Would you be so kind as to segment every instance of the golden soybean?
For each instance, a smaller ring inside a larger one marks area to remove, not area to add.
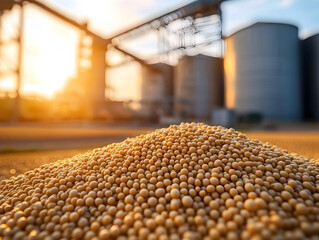
[[[235,130],[192,123],[183,123],[107,146],[72,158],[45,165],[21,175],[0,182],[0,239],[90,239],[94,240],[113,239],[292,239],[314,239],[319,233],[319,161],[307,159],[297,155],[291,155],[285,151],[271,145],[252,140]]]

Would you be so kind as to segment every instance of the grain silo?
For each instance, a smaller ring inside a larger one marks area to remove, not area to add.
[[[299,47],[298,30],[296,26],[278,23],[256,23],[235,33],[226,39],[226,49],[224,67],[225,71],[226,107],[234,109],[239,115],[260,114],[265,120],[272,121],[296,121],[300,120],[302,115],[300,71],[299,58]]]
[[[223,83],[222,60],[218,58],[215,58],[203,55],[198,55],[196,56],[185,56],[180,59],[176,68],[175,75],[175,104],[174,111],[175,116],[184,119],[193,119],[197,120],[210,118],[213,109],[223,106]]]
[[[106,65],[105,56],[106,50],[105,46],[95,39],[93,37],[92,46],[92,50],[90,58],[91,63],[91,67],[88,71],[81,74],[85,78],[86,84],[85,90],[86,94],[86,101],[90,103],[91,107],[90,108],[90,114],[92,118],[103,118],[105,114],[105,102],[106,104],[105,95],[105,91],[106,85],[105,87],[106,76],[105,78]]]
[[[303,75],[304,91],[305,111],[305,115],[307,119],[319,121],[319,34],[310,37],[302,41],[303,63]]]
[[[158,63],[147,66],[142,66],[142,73],[141,96],[141,106],[140,115],[147,118],[156,118],[163,116],[167,116],[172,114],[173,90],[173,67],[169,65],[161,63]]]

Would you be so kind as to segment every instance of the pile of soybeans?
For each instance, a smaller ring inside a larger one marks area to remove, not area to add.
[[[91,151],[86,154],[43,166],[19,176],[0,182],[0,239],[37,239],[53,240],[72,239],[157,239],[161,240],[194,239],[225,239],[229,240],[244,239],[319,239],[319,161],[310,160],[297,155],[292,155],[274,146],[250,139],[243,134],[232,129],[192,123],[182,123],[179,127],[175,125]]]

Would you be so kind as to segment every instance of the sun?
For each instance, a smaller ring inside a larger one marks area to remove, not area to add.
[[[35,86],[34,90],[41,95],[48,97],[54,97],[54,94],[59,90],[63,88],[66,82],[69,78],[75,74],[74,64],[74,60],[70,59],[70,56],[61,57],[60,55],[56,54],[50,54],[41,58],[40,57],[34,67],[34,74],[39,83]]]
[[[48,50],[37,56],[28,56],[25,58],[30,60],[25,62],[24,67],[23,66],[24,72],[23,77],[24,81],[23,88],[24,93],[37,94],[49,98],[53,98],[56,92],[63,88],[66,82],[70,77],[74,76],[76,71],[75,66],[75,61],[74,57],[70,52],[68,53],[67,51],[61,56],[60,52],[48,51]]]

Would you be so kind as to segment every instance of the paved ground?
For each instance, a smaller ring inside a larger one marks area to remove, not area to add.
[[[84,153],[90,150],[92,148],[81,148],[77,149],[51,150],[38,151],[22,152],[8,153],[4,153],[0,154],[0,180],[4,179],[21,174],[29,170],[31,170],[44,164],[71,157],[78,154]]]
[[[272,144],[287,150],[290,152],[294,152],[309,158],[319,159],[319,132],[285,132],[279,131],[277,132],[247,132],[246,134],[251,138],[257,139],[263,142],[268,142]]]
[[[124,140],[128,137],[133,137],[145,133],[154,129],[153,125],[144,126],[133,124],[128,125],[118,124],[108,125],[102,124],[37,124],[28,124],[12,125],[4,124],[0,126],[0,180],[23,173],[27,171],[40,166],[46,163],[52,162],[74,156],[74,155],[87,152],[91,149],[104,146],[114,142],[119,142]]]
[[[121,125],[95,125],[47,126],[43,125],[1,126],[0,124],[0,180],[23,173],[28,170],[35,168],[43,164],[70,157],[77,154],[84,153],[91,149],[104,146],[111,143],[121,141],[128,137],[132,137],[152,130],[157,127],[149,125],[146,126],[136,125],[125,126]],[[276,145],[289,151],[298,153],[307,157],[319,159],[319,131],[275,131],[248,131],[244,132],[250,137]]]
[[[40,150],[65,149],[76,148],[91,147],[103,145],[116,141],[121,141],[128,137],[132,137],[155,129],[151,127],[146,127],[139,125],[132,125],[128,126],[120,125],[85,125],[81,124],[69,125],[33,125],[35,124],[24,125],[26,124],[17,126],[7,125],[0,126],[0,152],[9,152],[19,150]]]

